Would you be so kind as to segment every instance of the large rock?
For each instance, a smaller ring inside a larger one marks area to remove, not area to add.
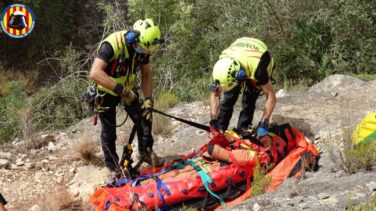
[[[70,181],[69,191],[73,196],[78,195],[82,198],[82,201],[86,203],[88,200],[89,196],[93,193],[96,188],[101,186],[105,184],[107,177],[108,170],[105,168],[99,168],[92,165],[88,165],[90,166],[85,166],[77,168],[77,172],[71,182]]]

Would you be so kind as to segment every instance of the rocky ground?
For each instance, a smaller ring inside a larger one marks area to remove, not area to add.
[[[369,201],[372,195],[376,193],[376,176],[375,171],[370,171],[348,174],[336,167],[336,163],[331,160],[328,147],[341,142],[337,137],[344,129],[354,127],[367,113],[376,112],[376,80],[365,82],[348,76],[334,75],[313,86],[309,90],[292,93],[287,93],[280,90],[277,105],[273,114],[272,121],[279,124],[290,123],[301,130],[319,146],[322,153],[319,172],[306,172],[300,180],[289,179],[284,182],[277,192],[269,193],[254,197],[236,206],[227,209],[231,210],[344,210],[350,205],[354,205]],[[68,210],[91,210],[87,202],[88,196],[98,187],[104,184],[106,177],[106,171],[101,161],[102,157],[99,140],[100,125],[92,126],[90,119],[85,119],[79,123],[64,130],[35,135],[32,139],[17,140],[0,148],[0,191],[8,201],[7,210],[57,210],[62,207]],[[171,133],[167,133],[162,136],[156,135],[155,151],[160,155],[170,157],[187,154],[207,142],[209,134],[171,119]],[[208,125],[209,115],[208,102],[194,102],[189,104],[181,104],[169,110],[170,114]],[[126,141],[130,125],[127,123],[118,129],[118,150],[120,155],[122,144]],[[87,162],[82,160],[79,151],[86,148],[96,153],[96,157]],[[260,119],[264,98],[260,97],[254,119],[255,123]],[[238,115],[240,108],[236,108],[234,118]],[[236,119],[232,118],[232,126],[236,125]]]

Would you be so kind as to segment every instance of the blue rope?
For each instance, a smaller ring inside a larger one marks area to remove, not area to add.
[[[209,186],[207,185],[210,183],[212,183],[212,181],[211,177],[202,170],[200,166],[196,164],[193,160],[189,159],[188,158],[187,163],[190,165],[197,171],[201,178],[203,182],[205,188],[208,192],[210,194],[220,202],[223,208],[227,207],[226,206],[225,201],[219,196],[210,190]]]

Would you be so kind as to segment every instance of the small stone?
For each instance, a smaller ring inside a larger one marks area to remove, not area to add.
[[[36,163],[35,164],[35,169],[38,170],[42,170],[40,169],[44,168],[44,163],[42,162],[38,162]]]
[[[370,191],[371,192],[375,192],[376,190],[376,182],[371,182],[367,184],[366,184],[368,188]]]
[[[55,156],[50,155],[49,157],[48,155],[48,160],[53,161],[53,160],[57,160],[57,157]]]
[[[338,92],[333,92],[330,94],[334,97],[337,97],[338,96]]]
[[[76,172],[76,168],[73,167],[69,169],[70,174],[71,173],[75,173]]]
[[[33,163],[25,163],[25,166],[27,170],[33,169],[35,166],[35,164]]]
[[[61,184],[64,180],[64,177],[61,176],[56,179],[57,184]]]
[[[281,90],[277,91],[276,96],[278,98],[282,98],[288,96],[287,92],[283,89],[279,89]]]
[[[207,134],[207,132],[203,130],[197,130],[195,131],[196,135],[201,136],[202,136],[206,134]]]
[[[253,211],[259,211],[260,209],[260,205],[257,203],[256,202],[253,206]]]
[[[55,151],[56,149],[56,147],[54,143],[53,142],[49,142],[48,145],[48,151],[51,152]]]
[[[25,166],[26,170],[30,170],[34,168],[35,166],[35,164],[33,163],[25,163]]]
[[[43,210],[42,207],[36,204],[37,205],[33,205],[30,209],[27,210],[30,211],[42,211]]]
[[[16,164],[17,166],[21,166],[24,165],[24,161],[23,163],[22,158],[18,158],[17,157],[15,165]]]
[[[7,168],[10,163],[8,160],[4,159],[0,159],[0,169],[3,168]]]
[[[79,191],[76,189],[75,189],[72,194],[74,198],[75,197],[78,197],[79,195]]]
[[[325,193],[320,193],[317,195],[320,200],[327,199],[331,196],[330,195],[324,192]]]
[[[328,204],[334,204],[338,203],[338,199],[336,197],[332,196],[332,197],[327,198],[323,200],[322,201]]]
[[[10,160],[12,158],[12,154],[9,152],[0,152],[0,159],[5,159]]]
[[[43,173],[41,172],[36,172],[34,176],[34,180],[38,182],[39,181],[40,181],[43,175]]]
[[[13,170],[17,170],[19,167],[18,166],[14,164],[10,164],[8,167],[8,169]]]

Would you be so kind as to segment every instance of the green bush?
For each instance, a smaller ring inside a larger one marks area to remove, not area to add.
[[[0,142],[7,142],[16,137],[20,137],[22,134],[22,127],[19,116],[20,112],[28,105],[26,94],[18,81],[10,81],[8,85],[10,92],[1,97],[0,100]]]
[[[267,172],[273,167],[271,166],[269,166],[263,167],[258,164],[254,169],[252,184],[251,191],[252,196],[256,196],[264,193],[265,192],[265,188],[270,185],[272,181],[272,177],[270,176],[266,176]]]
[[[361,73],[376,74],[375,64],[376,66],[376,54],[372,53],[374,50],[374,44],[376,40],[374,29],[376,28],[376,5],[373,0],[363,0],[345,1],[337,0],[335,1],[330,1],[330,16],[327,17],[327,22],[331,25],[333,36],[333,59],[335,63],[335,71],[340,72],[356,73],[357,74]]]
[[[341,140],[342,149],[337,148],[338,143],[333,143],[329,151],[330,156],[332,161],[336,164],[337,168],[341,169],[348,173],[355,173],[361,170],[370,170],[376,161],[376,140],[372,139],[366,139],[361,143],[353,146],[352,134],[352,130],[344,130],[343,133],[342,138],[340,137],[334,138]]]
[[[376,207],[376,195],[373,195],[373,196],[369,202],[368,203],[364,203],[356,206],[356,205],[351,204],[348,206],[347,210],[352,211],[370,211],[375,209]]]
[[[313,17],[309,17],[299,20],[292,29],[292,38],[286,41],[278,53],[276,59],[280,65],[278,67],[277,74],[279,79],[291,80],[297,82],[304,79],[313,82],[319,81],[328,75],[328,65],[329,61],[326,57],[329,52],[332,37],[329,26],[323,21],[318,19],[314,15]]]
[[[89,113],[88,109],[80,102],[79,97],[80,93],[86,90],[86,88],[89,84],[85,72],[80,72],[81,64],[86,61],[80,60],[81,56],[81,52],[77,51],[70,44],[63,53],[58,53],[63,56],[57,57],[60,65],[60,71],[59,75],[61,79],[58,83],[50,87],[42,89],[32,97],[31,104],[32,121],[36,123],[36,129],[44,130],[49,129],[53,130],[69,126],[87,116]]]

